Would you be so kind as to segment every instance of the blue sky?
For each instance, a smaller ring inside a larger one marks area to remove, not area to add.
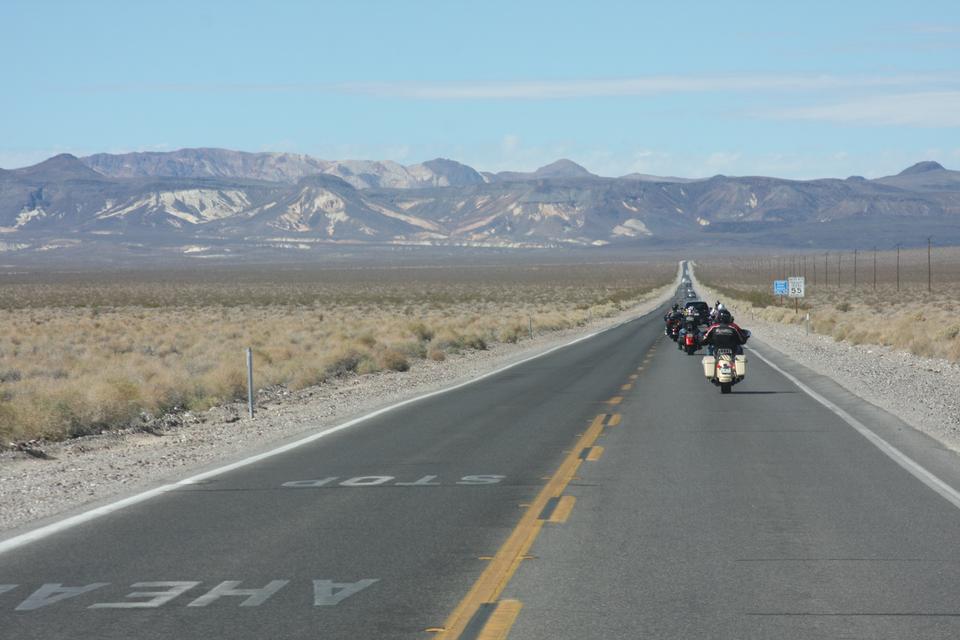
[[[60,152],[83,154],[205,146],[306,153],[328,159],[369,158],[413,163],[443,155],[485,170],[530,169],[566,156],[605,176],[634,172],[684,176],[761,174],[800,178],[887,175],[926,158],[960,170],[960,1],[656,2],[508,2],[492,1],[188,2],[57,2],[2,0],[0,54],[5,62],[0,84],[0,168],[23,166]]]

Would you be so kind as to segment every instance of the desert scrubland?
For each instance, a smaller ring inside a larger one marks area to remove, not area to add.
[[[930,258],[930,288],[928,292],[928,255],[925,249],[900,250],[899,288],[897,285],[897,251],[876,252],[876,271],[873,250],[857,252],[855,275],[853,251],[707,259],[697,262],[697,276],[703,283],[724,295],[733,309],[747,310],[761,319],[788,324],[803,324],[810,315],[810,330],[852,343],[885,345],[921,356],[942,358],[955,362],[960,361],[960,248],[933,248]],[[803,275],[806,279],[806,295],[799,303],[797,311],[793,300],[776,298],[772,294],[772,280]]]
[[[332,377],[388,370],[404,371],[420,359],[444,360],[450,353],[481,349],[494,342],[514,342],[525,339],[531,327],[538,333],[578,326],[593,318],[610,316],[634,304],[675,277],[676,262],[596,264],[342,268],[254,268],[68,273],[6,273],[0,283],[0,444],[39,438],[58,439],[125,427],[162,412],[203,409],[246,396],[245,347],[253,348],[257,388],[281,385],[292,390],[319,384]]]

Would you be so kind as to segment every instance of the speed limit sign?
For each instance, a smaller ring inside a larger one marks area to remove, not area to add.
[[[801,277],[790,277],[788,280],[788,297],[793,298],[803,298],[805,295],[805,278]]]

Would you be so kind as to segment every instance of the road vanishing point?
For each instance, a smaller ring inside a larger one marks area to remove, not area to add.
[[[106,512],[0,540],[0,636],[5,640],[426,638],[623,639],[960,639],[960,467],[953,452],[762,344],[751,345],[747,378],[727,396],[704,380],[699,357],[687,356],[663,335],[662,309],[463,386],[408,403],[298,446],[163,488]]]

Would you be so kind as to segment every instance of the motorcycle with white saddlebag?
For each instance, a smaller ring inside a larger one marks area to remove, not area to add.
[[[732,349],[724,348],[718,348],[713,355],[703,357],[702,362],[705,377],[715,386],[719,386],[722,394],[730,393],[733,386],[745,378],[747,361],[746,355],[735,355]]]

